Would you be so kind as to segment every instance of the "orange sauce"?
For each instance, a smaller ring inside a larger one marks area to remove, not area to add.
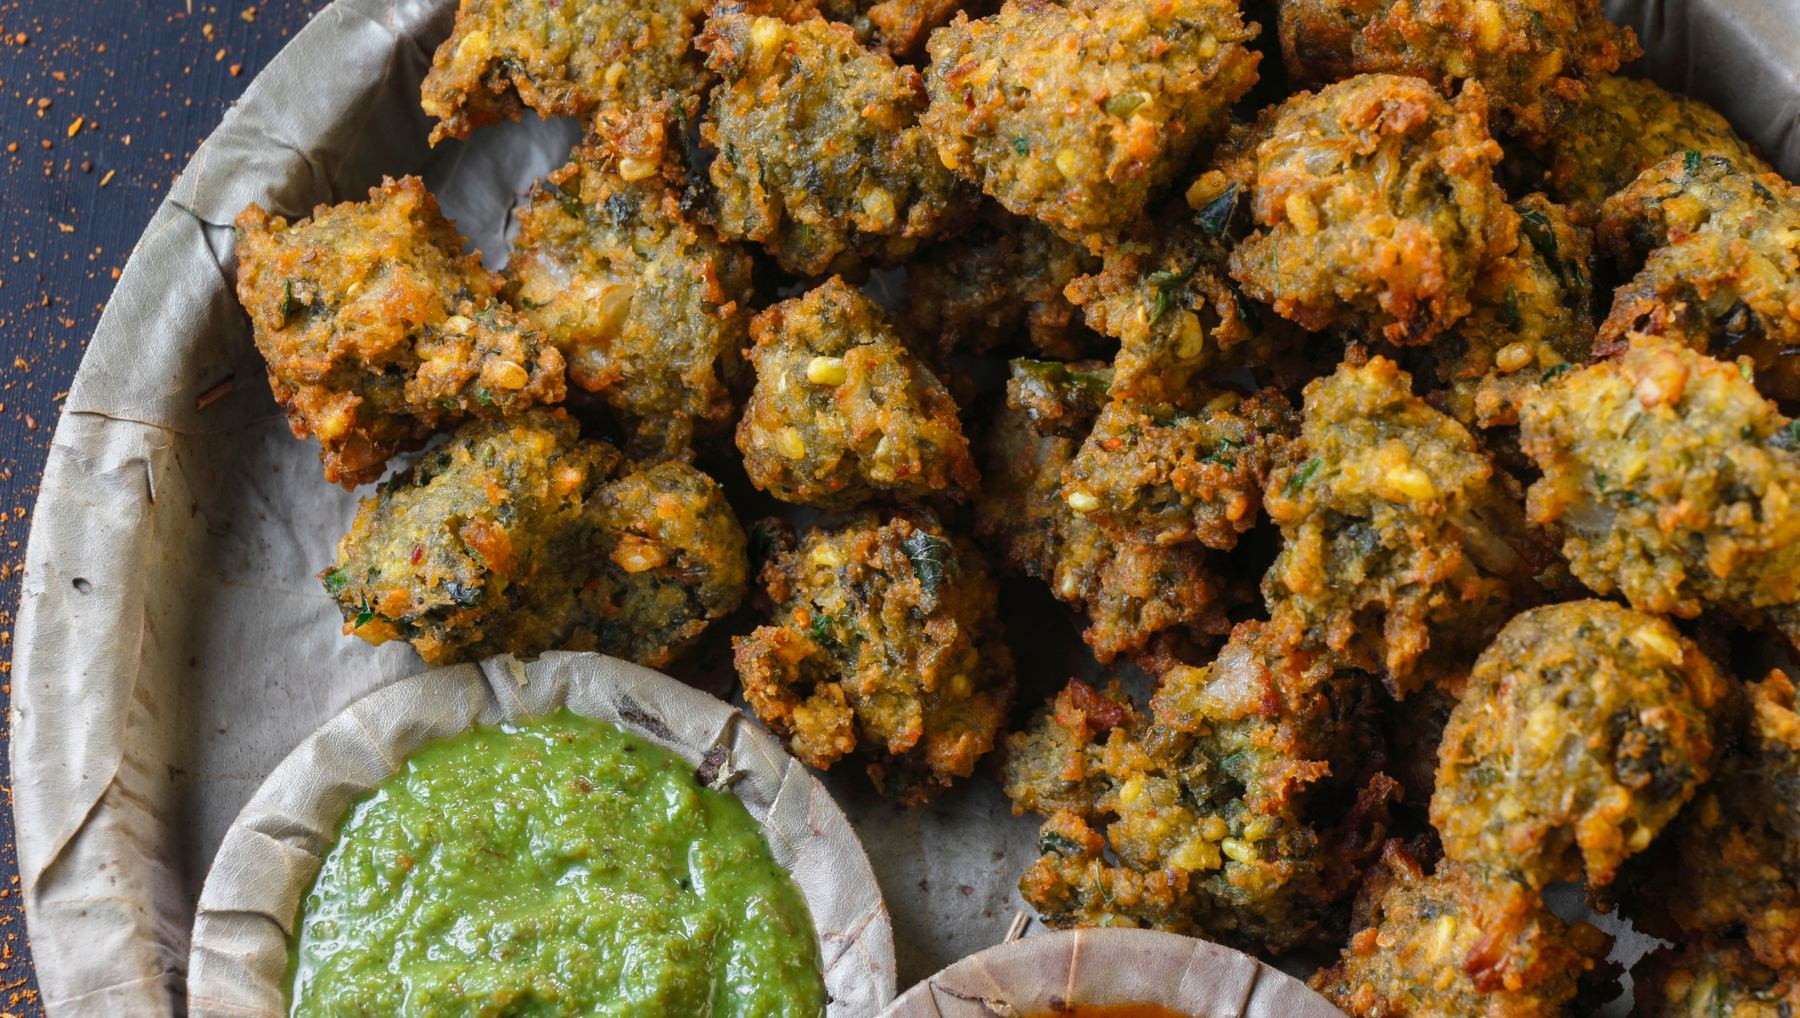
[[[1188,1015],[1157,1005],[1128,1003],[1124,1004],[1064,1006],[1048,1012],[1044,1012],[1031,1016],[1031,1018],[1193,1018]]]

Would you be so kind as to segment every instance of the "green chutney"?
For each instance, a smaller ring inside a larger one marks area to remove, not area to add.
[[[304,902],[292,963],[292,1016],[484,1016],[678,1016],[682,1018],[819,1018],[825,1007],[818,940],[804,901],[788,873],[776,863],[754,820],[736,796],[700,785],[691,763],[615,726],[563,712],[542,721],[475,730],[422,748],[393,776],[357,804],[341,827]]]

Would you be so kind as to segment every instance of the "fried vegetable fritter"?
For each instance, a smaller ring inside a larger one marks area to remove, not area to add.
[[[695,436],[725,432],[735,415],[733,389],[741,393],[749,378],[742,353],[747,340],[752,290],[750,257],[689,216],[664,177],[675,173],[667,127],[677,108],[661,100],[627,117],[601,116],[599,132],[576,150],[571,161],[538,182],[518,216],[520,226],[508,267],[506,297],[564,353],[571,381],[587,391],[600,392],[626,423],[632,454],[659,458],[686,454]]]
[[[858,39],[866,44],[884,49],[897,60],[911,60],[922,55],[927,36],[961,10],[979,11],[991,5],[987,0],[824,0],[819,6],[827,16],[850,25],[855,29]]]
[[[349,533],[339,542],[337,562],[322,578],[346,618],[345,631],[375,644],[405,638],[428,664],[447,664],[504,652],[526,657],[551,649],[595,650],[657,667],[668,662],[711,622],[737,608],[747,584],[746,538],[718,484],[690,466],[672,461],[634,470],[609,444],[581,439],[575,422],[559,411],[535,410],[508,421],[471,421],[363,503]]]
[[[1433,343],[1430,352],[1434,373],[1442,387],[1431,399],[1467,427],[1487,429],[1517,425],[1520,402],[1547,380],[1589,359],[1596,329],[1593,313],[1593,236],[1561,207],[1534,193],[1514,204],[1521,230],[1514,251],[1489,263],[1476,278],[1471,293],[1473,311]]]
[[[837,509],[850,508],[879,494],[914,500],[938,495],[961,500],[980,483],[951,396],[933,373],[906,348],[877,304],[836,276],[805,294],[760,312],[751,325],[756,384],[737,429],[737,443],[752,483],[784,501]]]
[[[1005,783],[1016,808],[1051,811],[1040,838],[1041,856],[1020,881],[1023,895],[1052,926],[1144,926],[1202,935],[1274,953],[1319,940],[1333,904],[1346,896],[1386,830],[1386,803],[1396,787],[1382,774],[1361,779],[1358,764],[1375,740],[1367,703],[1373,680],[1366,674],[1333,670],[1277,623],[1241,623],[1214,663],[1204,668],[1176,666],[1162,678],[1147,723],[1115,689],[1104,696],[1073,682],[1032,729],[1009,739]]]
[[[714,89],[701,136],[717,153],[708,170],[716,192],[719,230],[725,237],[761,241],[790,272],[811,276],[844,269],[865,255],[894,259],[910,253],[920,239],[942,232],[972,207],[972,199],[938,159],[917,119],[926,106],[918,72],[860,45],[849,27],[816,16],[793,22],[721,7],[709,19],[697,45],[708,54],[708,66],[725,79]]]
[[[1618,345],[1632,332],[1662,335],[1723,358],[1750,357],[1760,389],[1775,398],[1800,399],[1800,302],[1792,296],[1800,281],[1800,190],[1773,173],[1749,174],[1725,157],[1689,151],[1654,165],[1602,206],[1599,239],[1623,264],[1643,263],[1636,277],[1618,291],[1612,311],[1598,332],[1601,345]]]
[[[1115,538],[1143,544],[1166,545],[1194,541],[1211,548],[1229,551],[1257,520],[1264,486],[1282,447],[1295,430],[1295,414],[1279,392],[1271,388],[1246,400],[1228,392],[1195,414],[1115,400],[1106,405],[1074,459],[1064,471],[1063,498],[1074,511],[1090,519]]]
[[[1605,887],[1625,859],[1647,847],[1711,773],[1714,745],[1712,712],[1725,693],[1724,679],[1699,649],[1663,619],[1591,599],[1531,609],[1512,620],[1478,659],[1441,742],[1431,817],[1450,859],[1508,874],[1533,888],[1584,876],[1591,887]]]
[[[1025,412],[1009,408],[1000,412],[984,440],[984,491],[975,505],[978,531],[1020,572],[1044,581],[1057,599],[1085,610],[1089,622],[1082,636],[1099,661],[1109,663],[1119,656],[1143,654],[1157,644],[1172,644],[1171,653],[1210,643],[1229,631],[1218,581],[1205,549],[1196,542],[1162,547],[1112,539],[1090,520],[1073,510],[1062,496],[1062,473],[1078,451],[1078,440],[1037,434]]]
[[[1196,409],[1215,390],[1203,383],[1208,369],[1220,368],[1220,354],[1252,345],[1262,323],[1223,274],[1224,252],[1203,228],[1178,221],[1135,232],[1105,247],[1102,270],[1073,280],[1065,290],[1069,299],[1080,307],[1090,328],[1120,341],[1111,392],[1118,399]]]
[[[907,264],[906,311],[909,322],[922,335],[937,337],[940,352],[983,353],[1021,338],[1046,356],[1074,360],[1099,345],[1063,292],[1073,279],[1097,268],[1099,260],[1036,221],[993,210],[971,230],[927,248]]]
[[[1654,82],[1608,74],[1592,79],[1586,96],[1574,106],[1568,118],[1546,140],[1532,147],[1531,155],[1543,166],[1540,179],[1525,180],[1526,186],[1546,188],[1583,218],[1593,218],[1608,197],[1630,184],[1639,174],[1669,157],[1689,151],[1725,156],[1751,175],[1773,170],[1732,128],[1723,116],[1706,104],[1663,89]]]
[[[1235,0],[1007,0],[996,14],[972,21],[964,14],[931,35],[926,83],[931,105],[923,120],[942,161],[1014,213],[1030,216],[1075,237],[1123,227],[1143,212],[1154,191],[1172,182],[1201,142],[1224,135],[1229,107],[1255,83],[1259,55],[1245,47],[1256,31],[1244,24]]]
[[[570,116],[586,119],[604,105],[627,111],[670,92],[697,96],[704,82],[701,60],[691,45],[708,5],[702,0],[634,0],[630,3],[542,2],[538,0],[461,0],[451,36],[437,48],[421,89],[421,106],[439,121],[430,136],[433,144],[445,137],[465,138],[475,127],[519,117],[527,107],[544,117]]]
[[[1426,81],[1391,75],[1365,75],[1288,99],[1275,114],[1266,137],[1257,147],[1252,209],[1259,229],[1232,251],[1231,274],[1250,294],[1307,329],[1350,328],[1400,344],[1425,344],[1470,312],[1470,292],[1481,269],[1516,243],[1516,218],[1492,175],[1502,150],[1488,135],[1484,91],[1472,81],[1454,101],[1445,101]]]
[[[1722,363],[1665,340],[1636,336],[1622,355],[1567,374],[1527,400],[1522,413],[1522,444],[1544,473],[1530,489],[1528,507],[1533,520],[1557,525],[1563,533],[1563,552],[1574,575],[1599,594],[1621,593],[1635,608],[1692,617],[1709,605],[1751,612],[1800,602],[1800,428],[1759,395],[1738,366]]]
[[[1380,673],[1398,696],[1451,675],[1520,607],[1535,599],[1540,548],[1527,529],[1511,478],[1498,471],[1465,428],[1411,394],[1411,380],[1390,361],[1377,356],[1361,366],[1349,364],[1306,387],[1303,434],[1288,463],[1275,470],[1265,491],[1265,510],[1282,529],[1283,548],[1262,583],[1271,612],[1294,612],[1314,639],[1352,666]]]
[[[1800,969],[1777,971],[1758,963],[1740,943],[1698,940],[1679,947],[1669,947],[1653,952],[1632,968],[1634,992],[1633,1018],[1789,1018],[1800,1013]]]
[[[1371,872],[1358,895],[1349,943],[1336,965],[1312,976],[1312,987],[1354,1018],[1549,1018],[1594,1013],[1576,1002],[1598,1004],[1609,996],[1611,972],[1603,963],[1612,939],[1589,923],[1567,924],[1546,909],[1532,890],[1477,868],[1443,860],[1430,876],[1403,843],[1394,840],[1385,847],[1380,865]]]
[[[1647,865],[1633,875],[1634,903],[1645,909],[1632,917],[1639,927],[1664,938],[1709,937],[1740,940],[1762,964],[1800,972],[1800,714],[1796,714],[1795,686],[1783,672],[1774,671],[1760,682],[1746,685],[1745,695],[1732,705],[1736,744],[1721,760],[1716,775],[1679,817]]]
[[[468,416],[490,417],[514,414],[534,405],[560,402],[565,396],[564,363],[559,352],[508,307],[496,301],[500,279],[484,269],[417,177],[406,177],[371,188],[369,201],[316,207],[311,217],[292,223],[251,203],[238,218],[238,298],[251,319],[256,345],[267,363],[270,386],[297,437],[317,436],[326,479],[349,488],[379,478],[387,460]]]
[[[773,622],[734,640],[736,666],[751,707],[805,764],[824,769],[859,749],[872,759],[867,769],[879,788],[908,804],[921,803],[972,772],[975,762],[993,747],[1013,691],[1012,663],[994,615],[997,591],[980,554],[970,542],[946,531],[929,512],[882,515],[864,513],[839,526],[810,530],[795,544],[787,534],[760,577],[774,607]]]
[[[1496,126],[1510,133],[1541,137],[1569,117],[1572,107],[1585,96],[1589,85],[1642,53],[1632,30],[1609,23],[1599,0],[1278,0],[1283,59],[1293,80],[1305,84],[1323,83],[1372,72],[1412,75],[1434,83],[1447,94],[1459,83],[1477,79],[1485,86]]]

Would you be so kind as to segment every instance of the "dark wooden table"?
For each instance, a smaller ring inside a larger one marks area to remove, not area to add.
[[[0,471],[0,706],[9,706],[12,636],[26,536],[52,431],[90,334],[136,239],[189,157],[257,72],[326,0],[261,3],[207,3],[202,0],[71,1],[13,0],[0,5]],[[0,758],[0,779],[9,807],[0,811],[0,1018],[40,1016],[14,857],[10,765]]]

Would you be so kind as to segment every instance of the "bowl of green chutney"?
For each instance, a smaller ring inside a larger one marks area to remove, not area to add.
[[[772,739],[725,703],[651,670],[597,654],[553,653],[526,664],[507,657],[426,672],[381,688],[351,705],[300,744],[269,777],[229,829],[202,891],[189,956],[188,1005],[194,1016],[529,1015],[662,1015],[776,1018],[874,1015],[896,992],[891,924],[861,844],[825,789]]]

